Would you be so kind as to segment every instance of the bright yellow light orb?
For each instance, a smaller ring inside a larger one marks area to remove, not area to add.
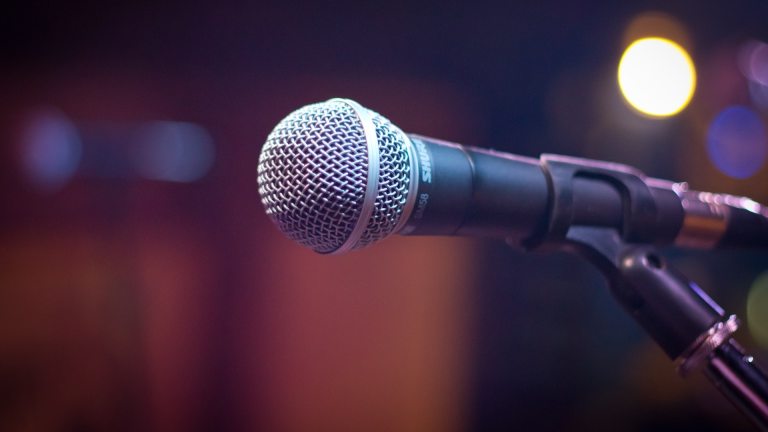
[[[638,39],[626,49],[620,61],[618,69],[618,82],[623,95],[630,105],[642,113],[654,117],[665,117],[675,115],[688,105],[694,93],[696,82],[696,74],[694,65],[688,53],[679,45],[667,39],[655,37]]]

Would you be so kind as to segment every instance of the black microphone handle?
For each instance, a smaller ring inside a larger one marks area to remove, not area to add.
[[[547,179],[537,159],[518,157],[503,153],[495,154],[434,139],[411,135],[418,163],[418,186],[415,203],[409,219],[401,234],[412,235],[475,235],[493,237],[509,237],[524,238],[545,227],[548,213],[548,188]]]
[[[704,248],[719,246],[730,247],[768,247],[768,218],[765,214],[733,206],[734,197],[681,190],[683,184],[647,178],[638,170],[624,165],[551,155],[545,155],[538,159],[460,145],[417,135],[410,135],[418,172],[415,202],[401,235],[455,235],[506,238],[510,243],[531,247],[543,242],[563,240],[570,226],[614,227],[620,232],[625,241],[649,243],[659,245],[674,244]],[[718,196],[732,198],[727,206]]]

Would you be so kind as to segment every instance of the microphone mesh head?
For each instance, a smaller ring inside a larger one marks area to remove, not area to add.
[[[306,106],[290,114],[273,129],[262,149],[258,169],[259,194],[267,213],[280,230],[290,238],[321,253],[339,252],[364,247],[393,233],[398,226],[407,203],[411,178],[411,165],[406,135],[385,118],[349,101],[334,99],[329,101]],[[375,131],[376,144],[367,142],[364,121],[371,121]],[[369,164],[378,164],[378,177],[369,178]],[[374,186],[375,201],[366,200],[366,190]],[[369,143],[377,146],[379,155],[369,154]]]

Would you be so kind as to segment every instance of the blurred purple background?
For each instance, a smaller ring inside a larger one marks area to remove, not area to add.
[[[613,301],[598,272],[575,256],[516,253],[500,242],[471,239],[394,238],[372,248],[338,257],[319,256],[284,239],[263,213],[257,192],[256,169],[260,148],[271,128],[292,109],[333,97],[349,97],[385,115],[406,131],[531,156],[546,152],[617,161],[636,166],[652,176],[688,181],[693,188],[744,195],[768,203],[768,168],[764,167],[768,107],[768,4],[760,0],[606,2],[543,1],[523,3],[367,2],[73,2],[49,5],[11,2],[0,17],[0,195],[4,204],[0,226],[0,431],[238,431],[687,430],[749,430],[749,425],[701,378],[677,378],[672,364]],[[614,78],[632,20],[653,11],[679,22],[682,40],[697,66],[698,86],[691,105],[678,116],[660,120],[640,116],[624,103]],[[748,323],[747,301],[768,289],[766,252],[666,252],[670,259],[730,311],[744,318],[739,337],[765,365],[768,355],[767,318],[753,312]]]

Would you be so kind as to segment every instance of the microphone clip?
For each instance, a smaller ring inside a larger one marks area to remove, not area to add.
[[[765,373],[732,337],[739,323],[735,315],[729,315],[696,284],[688,279],[667,262],[652,245],[629,243],[622,239],[616,229],[603,227],[571,226],[557,245],[561,248],[576,252],[598,268],[606,278],[613,296],[677,365],[678,374],[685,376],[694,371],[703,371],[709,380],[738,408],[762,430],[768,430],[768,378]]]

